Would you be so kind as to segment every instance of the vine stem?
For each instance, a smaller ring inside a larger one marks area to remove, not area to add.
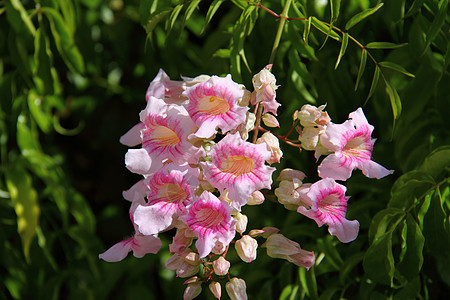
[[[273,64],[277,50],[278,49],[281,38],[286,20],[288,19],[287,15],[292,2],[292,0],[287,0],[280,16],[280,20],[274,42],[273,46],[269,60],[269,65]],[[260,104],[258,104],[257,112],[256,117],[254,133],[252,143],[256,143],[258,136],[260,126],[261,122],[261,118],[263,110],[263,106]]]

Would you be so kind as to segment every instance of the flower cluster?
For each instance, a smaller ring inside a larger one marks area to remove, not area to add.
[[[171,80],[162,69],[150,84],[146,94],[147,107],[139,113],[140,122],[121,137],[120,142],[132,148],[125,154],[125,165],[132,172],[142,175],[142,179],[122,194],[130,203],[129,216],[135,230],[134,236],[116,244],[99,257],[110,262],[123,260],[131,250],[137,258],[149,253],[157,253],[162,245],[158,235],[163,232],[173,230],[173,238],[168,247],[172,255],[166,262],[166,268],[175,271],[178,277],[188,278],[184,298],[193,299],[201,292],[202,284],[207,283],[215,298],[221,298],[221,284],[215,277],[228,279],[225,288],[231,299],[246,299],[246,285],[243,279],[229,276],[230,262],[225,258],[232,242],[239,257],[248,264],[257,258],[257,248],[266,248],[269,257],[285,259],[308,270],[315,262],[315,253],[301,249],[300,245],[281,234],[277,228],[269,227],[252,230],[245,234],[248,218],[240,212],[243,206],[264,203],[263,189],[272,190],[273,163],[278,163],[283,156],[278,140],[288,141],[287,136],[279,137],[259,125],[261,120],[267,127],[280,127],[276,117],[279,104],[276,100],[276,80],[269,65],[253,77],[253,92],[234,82],[230,75],[223,77],[204,75],[179,81]],[[300,144],[288,143],[316,152],[316,157],[326,154],[317,171],[322,179],[315,183],[303,183],[305,176],[301,171],[285,169],[280,172],[280,183],[274,192],[284,206],[316,221],[318,226],[328,224],[329,232],[344,243],[356,239],[360,223],[345,219],[348,198],[345,187],[335,181],[349,179],[353,169],[358,168],[368,177],[380,178],[392,172],[370,160],[374,141],[371,137],[373,126],[369,125],[361,108],[352,113],[344,124],[333,124],[322,106],[318,108],[306,105],[294,114],[294,124],[297,128]],[[259,246],[257,238],[266,240]],[[259,130],[265,132],[258,138]],[[246,141],[253,136],[253,142]]]

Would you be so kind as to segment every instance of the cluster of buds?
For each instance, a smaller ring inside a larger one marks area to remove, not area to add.
[[[248,218],[240,212],[244,205],[258,205],[264,202],[263,189],[272,189],[272,175],[275,170],[271,165],[279,162],[282,156],[278,137],[260,126],[261,121],[268,127],[280,127],[276,117],[279,104],[276,100],[276,81],[269,65],[253,77],[253,92],[234,82],[230,75],[223,77],[202,75],[195,78],[183,78],[179,81],[171,80],[162,69],[150,84],[146,94],[146,108],[139,113],[140,122],[121,137],[120,142],[132,148],[125,154],[125,164],[128,170],[144,177],[122,195],[131,202],[129,216],[135,230],[134,236],[118,243],[99,256],[103,259],[111,262],[123,260],[131,250],[136,257],[158,252],[163,245],[157,235],[169,231],[174,232],[169,248],[172,255],[166,262],[166,268],[175,272],[178,277],[187,278],[184,299],[192,299],[200,294],[204,283],[216,298],[221,298],[221,282],[226,281],[225,289],[231,299],[247,299],[245,280],[230,275],[230,262],[225,258],[233,242],[237,255],[247,264],[257,259],[257,248],[266,248],[268,256],[287,260],[301,267],[310,268],[315,262],[314,253],[301,249],[299,244],[285,237],[274,227],[252,230],[246,234]],[[288,209],[296,211],[316,221],[319,226],[327,223],[330,233],[343,242],[349,242],[357,237],[359,222],[345,220],[347,202],[346,189],[334,180],[347,180],[354,168],[360,168],[366,176],[380,178],[392,172],[369,160],[374,142],[370,137],[373,127],[368,124],[361,109],[350,114],[350,120],[340,125],[333,124],[322,107],[305,106],[293,116],[304,127],[300,132],[300,147],[321,154],[328,154],[319,167],[319,174],[323,179],[315,183],[301,183],[306,176],[300,171],[286,169],[281,171],[279,187],[274,191],[279,201]],[[258,138],[259,130],[266,131]],[[251,135],[254,142],[247,141]],[[258,244],[258,238],[265,240]]]

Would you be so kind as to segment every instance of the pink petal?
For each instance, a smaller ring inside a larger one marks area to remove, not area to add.
[[[139,123],[135,125],[132,128],[120,138],[120,143],[127,146],[133,147],[142,143],[141,132],[142,128],[143,130],[144,125],[143,123]]]
[[[162,245],[162,243],[160,239],[152,235],[143,235],[137,234],[135,235],[134,244],[132,248],[133,250],[133,255],[138,258],[140,258],[149,253],[154,254],[158,253]]]
[[[128,239],[127,239],[118,243],[114,245],[105,252],[99,255],[99,258],[109,262],[117,262],[123,260],[128,254],[131,250],[132,243],[134,238],[133,237]]]
[[[156,234],[168,228],[172,224],[172,220],[173,212],[163,210],[160,205],[156,205],[146,206],[139,205],[136,209],[134,213],[134,221],[137,226],[138,224],[139,232],[145,235],[149,235]]]
[[[394,170],[389,170],[384,167],[381,165],[371,160],[365,162],[358,165],[358,168],[361,169],[364,175],[370,178],[374,178],[379,179],[388,175],[393,174]]]
[[[345,219],[341,219],[342,223],[330,224],[328,230],[330,234],[336,236],[341,242],[346,243],[350,242],[356,239],[357,236],[359,231],[359,222],[356,220],[351,221],[344,218]]]
[[[349,168],[343,163],[343,159],[342,154],[333,153],[329,155],[323,159],[322,163],[318,166],[318,173],[321,178],[332,178],[336,180],[341,180],[345,181],[351,176],[353,168]]]
[[[129,149],[125,156],[125,164],[126,166],[131,172],[139,174],[148,174],[152,165],[152,161],[150,157],[145,149]]]

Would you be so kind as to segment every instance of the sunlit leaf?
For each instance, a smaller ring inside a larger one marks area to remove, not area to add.
[[[339,14],[341,0],[332,0],[330,1],[331,11],[331,19],[332,23],[335,23],[338,18]]]
[[[201,34],[203,34],[205,31],[207,27],[207,26],[219,8],[220,6],[225,0],[214,0],[212,4],[209,7],[206,17],[206,22],[202,30]]]
[[[396,90],[390,83],[385,80],[386,88],[387,93],[389,97],[393,113],[394,120],[395,120],[400,116],[402,108],[401,100]]]
[[[308,17],[308,18],[305,24],[303,34],[303,39],[306,44],[308,44],[308,40],[310,32],[311,24],[311,17]]]
[[[338,41],[342,40],[341,39],[339,35],[333,30],[330,30],[330,26],[329,26],[316,18],[317,17],[311,17],[311,24],[320,31],[330,37]]]
[[[335,65],[335,69],[337,69],[338,66],[342,57],[343,57],[346,51],[348,43],[348,33],[346,32],[344,32],[342,38],[340,51]]]
[[[371,42],[366,45],[365,48],[372,49],[394,49],[403,47],[408,45],[408,43],[397,44],[393,43],[385,42]]]
[[[28,106],[33,117],[36,122],[40,128],[44,133],[48,133],[52,127],[52,119],[51,121],[52,116],[50,110],[45,109],[49,107],[44,103],[44,98],[38,95],[35,90],[31,89],[28,94]]]
[[[374,93],[376,89],[378,83],[380,71],[379,67],[376,65],[371,85],[368,96],[367,97],[365,101],[366,104],[370,98]]]
[[[198,6],[201,1],[202,0],[192,0],[192,1],[186,10],[183,20],[182,27],[182,31],[184,27],[186,22],[189,20],[195,10]]]
[[[402,234],[402,238],[405,240],[406,250],[400,262],[398,263],[397,268],[402,274],[406,278],[409,280],[413,279],[414,277],[418,275],[422,267],[423,261],[423,251],[425,240],[419,226],[414,219],[411,214],[408,214],[406,220],[406,235]]]
[[[66,64],[73,72],[84,73],[84,62],[83,58],[76,45],[72,34],[65,23],[61,15],[55,10],[51,8],[47,7],[42,7],[41,10],[47,17],[49,21],[52,32],[57,48]]]
[[[388,68],[399,72],[405,75],[410,77],[415,78],[415,75],[409,72],[405,69],[399,65],[392,62],[387,61],[383,61],[378,64],[382,67]]]
[[[368,277],[374,281],[386,285],[391,286],[395,270],[394,261],[392,250],[392,235],[393,231],[391,230],[376,238],[367,251],[364,258],[363,263],[364,270]]]
[[[358,72],[357,79],[354,90],[356,91],[359,85],[361,79],[364,72],[367,59],[367,50],[363,48],[361,52],[361,57],[360,64]]]
[[[320,239],[317,241],[318,247],[325,255],[325,259],[337,270],[341,270],[344,264],[343,260],[340,255],[336,248],[333,244],[333,240],[331,236],[328,236],[324,239]]]
[[[416,171],[411,171],[404,174],[399,178],[396,181],[391,189],[391,198],[389,202],[388,207],[392,208],[409,209],[416,199],[420,199],[420,197],[424,197],[426,195],[424,193],[434,186],[435,183],[432,177],[424,172]]]
[[[349,30],[349,29],[357,24],[369,16],[373,14],[381,8],[384,4],[385,3],[379,3],[379,4],[372,8],[367,9],[359,13],[354,16],[347,22],[345,26],[345,30]]]
[[[27,28],[25,32],[29,32],[34,37],[36,33],[36,29],[28,14],[20,0],[6,0],[4,3],[6,7],[6,11],[8,19],[10,20],[10,24],[15,28],[18,33],[24,33],[23,27]]]
[[[307,270],[304,268],[299,268],[299,274],[300,282],[303,288],[306,292],[310,299],[318,299],[318,292],[315,273],[315,271],[314,273],[315,268],[314,266]]]
[[[168,32],[166,38],[168,35],[171,31],[174,25],[176,20],[184,6],[184,4],[180,4],[173,8],[173,9],[169,17],[167,24],[166,31]]]
[[[146,30],[147,36],[149,36],[161,20],[162,21],[172,10],[172,8],[168,8],[166,7],[161,9],[157,10],[151,14],[146,22],[145,28]]]
[[[25,170],[23,164],[15,163],[13,168],[10,168],[7,172],[6,182],[17,217],[17,230],[21,238],[23,251],[27,262],[30,262],[30,254],[29,252],[32,241],[36,233],[36,229],[39,222],[40,208],[37,199],[37,193],[33,186],[31,178]]]

